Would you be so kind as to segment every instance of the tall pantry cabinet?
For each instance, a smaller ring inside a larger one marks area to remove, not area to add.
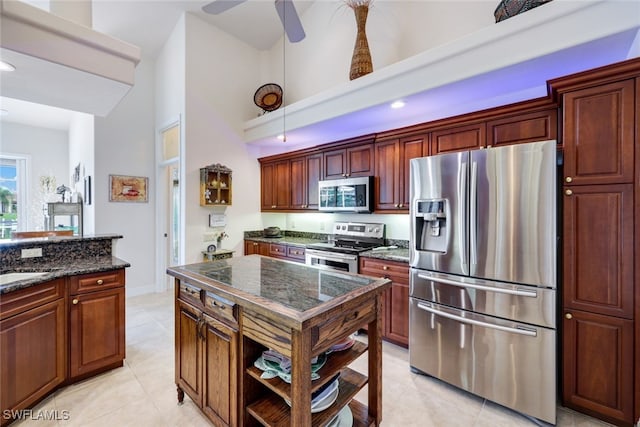
[[[634,293],[638,293],[638,227],[639,174],[635,168],[638,161],[637,131],[640,68],[637,61],[630,66],[607,67],[598,71],[578,74],[551,82],[561,106],[564,156],[562,200],[563,235],[562,302],[562,399],[564,405],[620,425],[631,425],[638,417],[638,388],[637,355],[638,332],[633,330],[638,310],[634,304]]]

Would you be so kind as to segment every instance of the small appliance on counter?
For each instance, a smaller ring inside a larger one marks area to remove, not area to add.
[[[333,234],[328,242],[308,245],[305,251],[305,263],[327,269],[340,270],[354,273],[358,273],[358,254],[365,251],[384,245],[384,240],[385,224],[376,223],[336,222],[333,227]]]
[[[268,227],[263,230],[263,237],[266,238],[277,238],[282,237],[281,235],[281,231],[279,227],[271,226],[273,227]]]

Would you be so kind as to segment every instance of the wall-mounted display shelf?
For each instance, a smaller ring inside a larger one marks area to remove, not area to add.
[[[228,168],[220,164],[213,164],[200,169],[200,206],[212,206],[231,205],[232,201],[232,171]]]

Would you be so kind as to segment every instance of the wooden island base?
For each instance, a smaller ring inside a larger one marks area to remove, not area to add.
[[[382,294],[390,285],[390,280],[319,270],[309,266],[255,255],[226,260],[169,268],[168,273],[175,277],[176,377],[178,401],[183,402],[185,392],[216,426],[325,426],[348,404],[353,416],[355,426],[377,426],[382,421],[382,357],[381,335]],[[253,362],[267,349],[273,349],[290,358],[292,363],[291,385],[279,378],[265,379]],[[357,341],[350,349],[330,353],[324,366],[318,370],[319,379],[311,381],[311,359],[365,326],[368,330],[368,344]],[[328,409],[311,414],[311,394],[330,381],[339,372],[339,390],[337,400]],[[368,351],[368,376],[353,370],[347,366]],[[368,384],[367,406],[352,398]]]

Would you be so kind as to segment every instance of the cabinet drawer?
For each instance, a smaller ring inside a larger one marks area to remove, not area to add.
[[[233,302],[214,293],[213,292],[205,291],[205,311],[213,317],[219,320],[226,320],[234,324],[237,324],[237,305]]]
[[[61,278],[30,287],[5,294],[0,299],[0,319],[5,319],[20,313],[58,299],[64,297],[64,279]]]
[[[357,330],[375,319],[377,314],[375,297],[354,307],[347,308],[332,316],[326,321],[313,328],[312,335],[312,353],[316,354],[329,348],[337,340]]]
[[[202,307],[201,294],[201,289],[197,287],[187,283],[181,281],[179,291],[179,299],[188,302],[201,308]]]
[[[272,257],[286,257],[287,255],[287,246],[282,244],[277,244],[271,243],[273,244],[270,244],[269,252]]]
[[[369,275],[376,277],[390,276],[394,275],[396,276],[405,277],[405,281],[408,281],[409,269],[408,264],[385,260],[362,257],[360,259],[360,274]]]
[[[304,260],[305,258],[305,248],[301,247],[292,246],[288,246],[287,249],[287,256],[290,258]]]
[[[73,276],[70,277],[70,293],[73,294],[92,291],[124,286],[125,282],[125,276],[124,269]]]

